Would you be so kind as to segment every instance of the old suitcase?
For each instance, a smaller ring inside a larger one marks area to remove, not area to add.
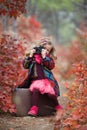
[[[13,92],[12,100],[13,102],[16,106],[16,111],[17,109],[16,115],[19,116],[25,116],[29,115],[27,114],[31,106],[31,94],[29,90],[30,89],[21,88],[19,88]],[[55,113],[54,105],[52,101],[49,99],[47,95],[40,95],[39,100],[39,109],[38,116],[44,116],[51,115]]]

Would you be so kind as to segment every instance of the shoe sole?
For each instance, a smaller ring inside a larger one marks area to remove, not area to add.
[[[35,117],[37,117],[37,115],[32,114],[28,114],[28,116]]]

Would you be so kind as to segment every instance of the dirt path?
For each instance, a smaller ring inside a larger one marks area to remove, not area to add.
[[[55,125],[53,124],[55,124],[54,120],[55,116],[41,117],[35,117],[37,118],[33,117],[28,117],[30,116],[22,117],[16,117],[12,115],[8,114],[3,114],[1,115],[0,116],[0,130],[54,130]],[[65,107],[67,100],[64,96],[63,98],[63,96],[66,91],[63,85],[61,84],[63,83],[60,83],[61,85],[60,89],[61,93],[61,97],[60,95],[59,99],[60,104],[64,105],[62,106]]]
[[[52,115],[51,117],[36,117],[38,118],[26,116],[27,117],[15,117],[8,114],[6,115],[1,115],[0,118],[0,130],[53,130],[54,128],[54,124],[52,120],[53,120],[53,119]]]

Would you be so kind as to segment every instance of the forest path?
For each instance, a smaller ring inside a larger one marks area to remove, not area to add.
[[[0,117],[0,130],[54,130],[55,124],[55,120],[54,122],[55,116],[51,116],[39,117],[35,117],[37,118],[28,116],[22,117],[16,117],[10,114],[1,114]],[[66,92],[66,90],[63,85],[61,81],[60,85],[60,89],[61,95],[59,98],[59,101],[61,105],[65,108],[65,107],[67,100],[64,96],[64,95]]]

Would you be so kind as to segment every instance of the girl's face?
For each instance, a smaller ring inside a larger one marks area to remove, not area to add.
[[[53,46],[49,44],[45,44],[44,47],[47,51],[47,54],[49,54],[53,47],[51,47]]]

